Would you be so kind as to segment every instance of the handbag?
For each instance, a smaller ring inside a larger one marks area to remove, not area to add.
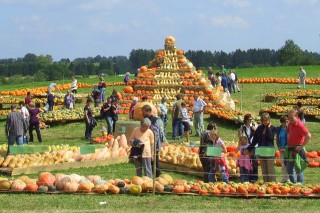
[[[91,118],[90,121],[90,126],[93,127],[97,126],[97,122],[95,118]]]

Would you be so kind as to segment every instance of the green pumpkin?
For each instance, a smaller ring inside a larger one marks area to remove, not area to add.
[[[129,189],[124,187],[120,187],[120,191],[119,194],[128,194],[129,193]]]
[[[47,186],[41,185],[43,186],[39,186],[38,189],[39,192],[48,192],[48,190],[49,190]]]
[[[173,190],[173,186],[169,184],[168,184],[164,186],[164,191],[167,192],[172,192]]]
[[[124,187],[126,186],[124,185],[126,185],[124,181],[119,181],[117,185],[119,188]]]

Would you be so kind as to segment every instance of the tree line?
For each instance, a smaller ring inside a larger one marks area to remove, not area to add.
[[[2,83],[6,83],[13,82],[19,80],[23,82],[30,81],[58,80],[60,79],[69,78],[74,75],[78,76],[97,75],[106,75],[123,74],[127,72],[134,73],[137,68],[143,65],[147,65],[156,55],[156,50],[135,49],[130,52],[129,57],[125,56],[121,56],[107,57],[98,55],[94,57],[78,58],[72,60],[65,58],[54,62],[51,55],[36,55],[32,53],[28,53],[22,58],[16,58],[0,59],[0,75]],[[217,68],[223,65],[228,68],[247,68],[261,66],[303,65],[309,65],[320,64],[320,53],[304,51],[292,40],[287,40],[283,46],[279,50],[265,49],[254,49],[242,50],[238,49],[232,52],[227,53],[223,51],[217,51],[189,50],[185,52],[185,56],[198,68],[206,68],[208,67]],[[23,78],[17,78],[17,76],[23,76]]]

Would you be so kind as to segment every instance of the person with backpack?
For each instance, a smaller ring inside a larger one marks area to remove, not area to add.
[[[152,109],[150,105],[147,104],[142,107],[142,114],[144,118],[148,118],[151,122],[150,128],[152,131],[154,135],[155,144],[156,148],[156,153],[155,151],[156,156],[154,160],[153,158],[152,166],[154,162],[156,165],[156,177],[159,177],[161,173],[160,169],[159,160],[159,152],[161,148],[163,140],[163,133],[161,130],[160,122],[159,122],[158,118],[152,115]]]

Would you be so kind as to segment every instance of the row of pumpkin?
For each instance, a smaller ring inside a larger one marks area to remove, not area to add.
[[[282,196],[280,195],[295,196],[308,196],[320,194],[320,185],[305,185],[289,183],[264,182],[248,183],[250,182],[240,183],[231,182],[227,183],[221,182],[215,182],[205,183],[199,180],[197,181],[175,180],[168,174],[163,174],[154,181],[148,177],[141,177],[135,176],[130,179],[104,179],[100,176],[96,175],[91,175],[87,177],[81,176],[77,174],[72,174],[68,175],[60,173],[54,175],[48,172],[44,172],[34,179],[27,176],[22,176],[16,179],[10,180],[6,178],[0,178],[0,191],[17,192],[50,192],[79,193],[119,194],[132,194],[137,195],[144,193],[151,192],[154,186],[156,192],[161,193],[166,192],[176,194],[191,193],[203,195],[228,195],[232,196],[243,195],[241,196],[254,195],[261,196],[265,195]]]

